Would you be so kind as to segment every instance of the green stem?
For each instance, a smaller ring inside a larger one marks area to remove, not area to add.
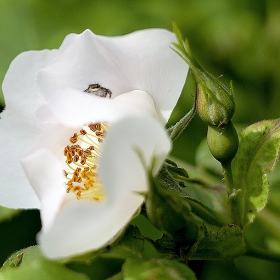
[[[224,174],[225,183],[227,188],[228,200],[228,213],[231,218],[232,222],[233,223],[239,226],[240,226],[240,223],[237,208],[236,189],[235,191],[232,173],[231,164],[231,160],[223,163],[222,162],[223,176]]]
[[[179,121],[173,126],[169,128],[168,129],[167,131],[170,135],[170,139],[173,141],[179,136],[188,125],[193,118],[196,112],[196,105],[194,104],[190,111]]]
[[[234,184],[232,175],[231,162],[232,161],[227,161],[229,162],[222,163],[222,165],[223,173],[227,189],[228,196],[230,196],[232,193],[234,189]]]
[[[251,245],[247,243],[247,251],[245,254],[245,255],[253,257],[259,258],[276,262],[280,262],[280,255],[276,253],[272,252],[269,251],[263,248],[253,245]]]
[[[194,99],[195,101],[192,107],[189,112],[174,125],[168,128],[167,131],[169,133],[170,137],[171,140],[173,141],[179,137],[179,136],[188,125],[195,115],[196,111],[196,96],[197,88],[196,81],[191,70],[189,72],[192,78],[195,89],[195,97]]]

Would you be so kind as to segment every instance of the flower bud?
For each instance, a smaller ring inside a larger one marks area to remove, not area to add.
[[[190,72],[195,81],[197,88],[196,101],[196,105],[197,111],[202,120],[206,122],[208,125],[219,126],[223,124],[227,124],[231,119],[234,113],[235,107],[235,102],[234,102],[232,85],[228,88],[216,78],[203,68],[195,58],[190,48],[189,42],[182,35],[176,24],[173,23],[173,30],[178,42],[173,44],[176,52],[180,55],[182,59],[186,61],[189,66],[191,70]]]
[[[234,157],[238,149],[238,136],[236,131],[231,121],[227,125],[217,126],[208,126],[207,139],[208,144],[210,152],[211,152],[215,159],[216,159],[222,163],[225,163],[232,160]]]
[[[175,192],[170,192],[164,189],[156,179],[152,179],[152,182],[150,179],[150,189],[147,195],[146,204],[146,209],[147,215],[151,223],[155,226],[161,230],[172,239],[176,243],[184,245],[189,244],[195,241],[197,237],[198,233],[198,227],[195,220],[192,215],[190,211],[190,207],[186,201]]]
[[[227,124],[231,119],[234,113],[235,109],[235,104],[231,87],[230,89],[224,86],[221,82],[214,78],[210,75],[203,75],[197,78],[195,74],[195,78],[197,82],[197,94],[196,101],[197,111],[201,119],[209,125],[215,126],[219,126],[222,124]]]

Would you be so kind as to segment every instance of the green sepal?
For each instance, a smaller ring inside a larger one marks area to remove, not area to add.
[[[164,166],[167,168],[168,172],[172,175],[174,179],[179,180],[184,180],[189,179],[189,176],[187,172],[184,168],[178,167],[178,165],[173,161],[169,159],[166,159],[165,163],[164,161]]]
[[[264,208],[267,202],[269,195],[269,189],[268,174],[273,171],[279,155],[280,143],[280,122],[278,118],[277,120],[267,120],[256,123],[244,129],[239,135],[239,149],[232,163],[232,172],[234,185],[237,190],[233,190],[233,194],[230,198],[234,203],[239,220],[240,225],[243,227],[247,225],[254,220],[256,214]]]
[[[185,197],[191,207],[193,213],[199,217],[206,222],[212,225],[218,226],[222,226],[226,224],[227,224],[228,220],[224,217],[215,211],[208,207],[198,200],[189,196],[187,196]]]
[[[196,239],[198,232],[198,227],[194,218],[190,212],[190,208],[188,203],[177,193],[168,191],[167,189],[162,187],[158,178],[154,178],[150,173],[149,178],[150,187],[147,195],[145,204],[147,217],[154,226],[161,230],[169,236],[176,242],[182,244],[188,244],[192,242]]]
[[[173,260],[161,259],[140,260],[138,259],[128,259],[123,266],[123,273],[124,279],[145,280],[151,279],[156,280],[177,280],[182,279],[191,280],[195,280],[197,279],[194,272],[186,265]]]
[[[196,108],[198,113],[202,120],[206,122],[208,125],[217,126],[228,123],[231,119],[234,113],[235,109],[235,104],[233,94],[233,88],[231,83],[229,88],[224,85],[218,78],[216,78],[202,67],[197,61],[194,57],[190,49],[188,41],[184,39],[177,25],[173,21],[173,31],[177,39],[177,43],[173,43],[175,50],[186,62],[189,66],[191,70],[193,76],[197,84],[196,103]]]
[[[196,101],[188,113],[183,117],[174,125],[168,128],[167,131],[169,135],[171,140],[173,141],[179,137],[179,136],[183,131],[189,124],[195,115],[196,111]]]

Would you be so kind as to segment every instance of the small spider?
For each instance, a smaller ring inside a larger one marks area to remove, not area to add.
[[[98,84],[90,84],[86,90],[84,90],[84,92],[91,93],[97,96],[106,98],[107,96],[108,94],[110,99],[111,98],[112,92],[108,89],[103,87]]]

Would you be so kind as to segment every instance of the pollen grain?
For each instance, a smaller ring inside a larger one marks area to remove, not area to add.
[[[92,123],[85,126],[77,133],[74,133],[69,139],[69,144],[64,149],[64,155],[66,159],[67,169],[63,170],[66,181],[67,193],[73,192],[78,200],[92,200],[97,202],[105,199],[105,194],[103,190],[102,184],[97,173],[98,162],[100,157],[100,143],[102,143],[109,127],[107,123]]]

